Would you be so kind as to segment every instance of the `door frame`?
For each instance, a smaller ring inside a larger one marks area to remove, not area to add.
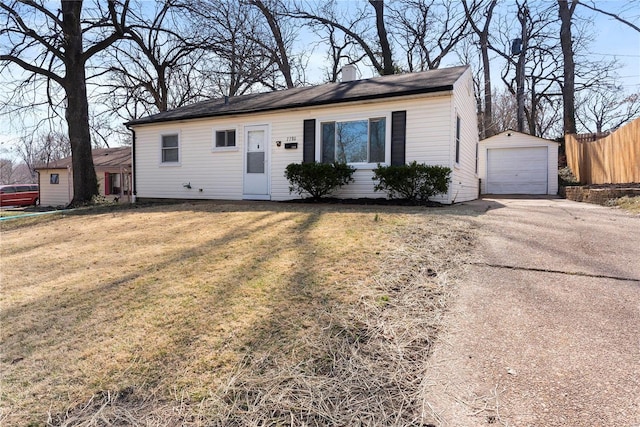
[[[248,200],[271,200],[271,128],[270,123],[255,123],[243,126],[242,136],[243,138],[242,160],[243,164],[242,194],[242,198]],[[252,130],[258,130],[260,129],[265,130],[265,164],[266,194],[253,194],[245,192],[245,184],[247,173],[248,132]]]

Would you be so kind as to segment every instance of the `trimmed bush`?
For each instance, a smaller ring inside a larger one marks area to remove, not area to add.
[[[374,191],[387,191],[390,198],[398,198],[415,201],[427,201],[432,196],[447,193],[450,180],[451,169],[443,166],[431,166],[414,162],[404,165],[381,166],[380,163],[374,171],[374,175],[372,179],[380,181],[374,187]]]
[[[291,184],[289,188],[290,192],[296,192],[301,195],[308,193],[315,201],[330,194],[336,189],[353,181],[352,176],[356,169],[344,163],[335,163],[331,164],[314,162],[312,163],[292,163],[287,166],[285,170],[285,176]]]

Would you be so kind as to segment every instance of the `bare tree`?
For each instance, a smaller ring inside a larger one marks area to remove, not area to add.
[[[401,0],[390,5],[390,24],[393,29],[398,49],[405,52],[407,69],[411,72],[438,68],[443,60],[468,34],[468,28],[469,20],[460,4],[456,2],[433,0]]]
[[[94,7],[83,9],[82,1],[61,1],[60,9],[46,3],[12,1],[0,3],[0,18],[2,25],[0,32],[0,43],[2,50],[0,57],[0,71],[10,73],[12,67],[18,67],[26,73],[27,79],[22,82],[23,87],[44,81],[49,94],[56,85],[64,91],[64,106],[48,105],[63,108],[72,152],[74,196],[72,204],[88,202],[97,194],[97,179],[92,159],[86,68],[90,60],[97,54],[110,46],[124,35],[128,1],[121,5],[115,0],[97,2]]]
[[[296,37],[295,28],[289,21],[290,17],[289,12],[281,0],[245,0],[251,5],[257,8],[264,17],[268,31],[261,31],[254,34],[253,40],[259,44],[269,52],[271,59],[276,65],[284,79],[286,88],[294,88],[301,80],[295,81],[293,72],[296,66],[293,62],[291,52],[292,45]],[[276,85],[265,80],[262,83],[273,89],[278,89]]]
[[[572,34],[571,36],[572,18],[579,0],[558,0],[558,13],[561,21],[560,32],[560,43],[563,55],[564,80],[562,84],[563,112],[564,133],[576,134],[575,107],[575,67]]]
[[[626,19],[619,13],[613,13],[596,6],[595,1],[591,0],[592,1],[584,0],[580,1],[574,0],[574,2],[584,7],[599,13],[603,14],[612,18],[639,32],[640,32],[640,26],[634,23],[630,19]],[[630,0],[625,2],[625,7],[629,10],[633,10],[637,12],[639,5],[638,0]],[[637,19],[637,13],[636,16]]]
[[[356,44],[351,38],[330,26],[323,25],[326,32],[326,37],[320,43],[328,45],[327,58],[329,61],[329,66],[325,67],[326,81],[331,82],[337,82],[341,71],[344,65],[355,65],[363,59],[364,55],[355,51]]]
[[[191,19],[194,25],[204,28],[205,43],[203,45],[206,53],[203,61],[201,73],[209,81],[215,84],[215,91],[222,95],[233,96],[249,92],[260,86],[262,82],[272,80],[275,62],[271,43],[263,41],[271,38],[261,36],[265,32],[263,15],[257,8],[245,2],[210,0],[201,0],[191,11]],[[289,55],[288,46],[284,51]]]
[[[0,158],[0,184],[4,185],[7,184],[12,184],[16,182],[14,178],[14,163],[11,159]]]
[[[510,90],[505,89],[501,91],[497,91],[493,94],[494,104],[494,125],[498,133],[510,129],[515,129],[516,125],[516,100],[515,95]]]
[[[491,63],[489,55],[491,20],[498,0],[473,0],[470,4],[468,0],[464,0],[463,4],[465,11],[466,18],[477,37],[481,55],[482,77],[482,87],[483,99],[478,110],[481,115],[480,123],[482,127],[481,132],[482,137],[490,137],[496,133],[493,122],[491,71]],[[483,19],[482,24],[479,19]]]
[[[395,73],[396,69],[394,65],[393,56],[387,32],[384,11],[384,0],[369,0],[369,4],[374,8],[375,12],[376,28],[380,50],[382,58],[382,64],[383,66],[381,74],[384,75],[390,75]]]
[[[397,70],[393,58],[393,52],[389,41],[385,19],[385,8],[382,0],[370,0],[368,4],[373,7],[374,16],[364,8],[358,8],[350,15],[339,12],[336,1],[330,1],[314,9],[310,5],[306,10],[299,6],[288,15],[306,21],[311,26],[320,24],[326,27],[343,33],[351,41],[359,46],[363,53],[356,57],[366,58],[379,75],[394,74]],[[350,63],[357,63],[356,58],[350,58]]]
[[[46,133],[33,135],[29,137],[22,137],[16,148],[16,153],[22,162],[27,166],[32,177],[36,175],[35,168],[49,165],[50,163],[63,158],[71,156],[71,145],[69,139],[64,133],[52,131]]]
[[[640,115],[640,92],[626,95],[622,86],[608,85],[583,92],[577,98],[577,115],[578,121],[584,131],[600,133],[607,130],[614,130],[621,126],[627,122],[634,119]]]
[[[517,28],[511,28],[507,25],[508,17],[504,15],[498,25],[502,29],[493,36],[494,41],[489,44],[489,48],[505,60],[505,65],[502,70],[501,77],[509,91],[516,96],[516,121],[515,128],[519,131],[535,134],[535,117],[537,107],[536,102],[549,94],[538,90],[537,85],[543,81],[548,89],[548,80],[555,81],[559,64],[557,60],[553,31],[550,25],[553,21],[551,8],[545,6],[534,8],[530,8],[526,1],[516,3]]]
[[[127,33],[108,50],[103,52],[99,72],[104,74],[106,81],[101,86],[99,98],[109,109],[104,113],[111,118],[115,112],[126,120],[175,108],[204,98],[207,88],[207,79],[198,69],[206,56],[206,50],[203,25],[192,25],[188,18],[188,9],[177,0],[167,0],[153,4],[139,3],[129,6]]]

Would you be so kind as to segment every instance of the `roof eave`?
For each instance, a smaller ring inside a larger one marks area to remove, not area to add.
[[[126,127],[141,125],[189,120],[237,115],[241,115],[284,110],[345,103],[372,100],[398,97],[452,91],[455,87],[451,84],[442,86],[432,87],[400,92],[369,95],[337,100],[325,100],[293,104],[288,104],[284,106],[258,108],[239,110],[230,110],[218,112],[200,113],[179,117],[170,117],[150,120],[146,119],[139,119],[123,123]]]

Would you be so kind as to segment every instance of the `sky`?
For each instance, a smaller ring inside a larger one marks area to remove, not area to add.
[[[621,81],[627,90],[631,90],[640,91],[640,32],[634,30],[628,26],[612,18],[599,14],[594,14],[595,18],[595,24],[598,34],[590,50],[595,57],[606,58],[616,58],[625,66],[618,72],[621,78]],[[628,3],[617,1],[603,2],[605,7]],[[640,20],[636,20],[636,25],[638,25]],[[614,10],[618,8],[612,7]]]
[[[595,34],[595,40],[589,45],[589,50],[594,59],[617,59],[621,67],[617,72],[619,78],[618,82],[629,92],[640,92],[640,33],[620,22],[614,19],[598,13],[589,11],[583,7],[579,14],[592,16],[594,20],[593,30]],[[6,116],[0,116],[0,157],[15,159],[15,146],[19,139],[19,135],[14,131],[10,129],[9,122],[10,118]],[[326,60],[323,53],[317,52],[309,57],[307,77],[311,81],[321,81],[323,77],[322,70]],[[609,11],[617,11],[628,7],[630,1],[612,0],[598,0],[596,6]],[[373,76],[373,70],[360,67],[358,77],[365,78]],[[442,66],[457,64],[458,59],[454,54],[445,60]],[[640,7],[638,12],[627,13],[638,26],[640,11]],[[343,6],[348,7],[353,0],[342,0]]]

